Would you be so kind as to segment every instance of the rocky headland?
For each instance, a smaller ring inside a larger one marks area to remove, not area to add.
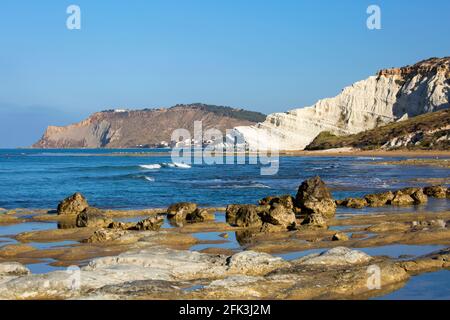
[[[291,110],[284,113],[276,113],[268,115],[265,121],[256,125],[235,127],[237,134],[241,134],[250,147],[256,149],[302,150],[306,147],[322,132],[327,132],[334,136],[345,136],[355,134],[385,125],[389,123],[414,117],[427,113],[449,108],[450,76],[450,57],[443,58],[433,58],[419,62],[411,66],[382,70],[375,75],[344,88],[340,94],[335,97],[321,100],[312,106]],[[392,145],[401,144],[403,141],[390,141]],[[439,130],[448,130],[444,127]]]
[[[34,148],[121,148],[154,147],[158,146],[165,147],[170,146],[172,131],[180,128],[189,130],[193,137],[194,121],[202,121],[203,130],[214,128],[220,130],[224,135],[226,130],[241,125],[250,125],[265,119],[265,115],[261,113],[227,107],[202,104],[177,105],[170,108],[148,109],[139,110],[117,109],[98,112],[78,123],[63,127],[49,126],[40,140],[33,145]]]

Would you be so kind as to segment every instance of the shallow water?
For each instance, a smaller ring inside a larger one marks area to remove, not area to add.
[[[66,240],[68,241],[48,242],[30,242],[26,244],[29,245],[39,250],[53,249],[57,248],[61,248],[78,244],[80,243],[76,241],[70,241]]]
[[[411,278],[403,288],[391,293],[374,299],[383,300],[450,300],[450,270],[441,270],[436,272],[422,274]]]
[[[403,255],[411,257],[415,257],[431,253],[447,247],[442,245],[411,245],[396,244],[390,245],[376,247],[362,248],[356,248],[356,249],[364,252],[371,256],[387,256],[393,258],[399,258]]]
[[[21,223],[12,225],[0,226],[0,236],[11,235],[16,235],[20,233],[32,231],[49,230],[58,228],[58,224],[53,222],[23,222],[25,223]]]
[[[26,267],[29,268],[33,275],[34,274],[43,274],[54,271],[63,270],[67,270],[67,268],[65,267],[61,267],[51,266],[50,263],[57,261],[53,259],[43,259],[43,262],[35,263],[31,264],[27,264]]]
[[[205,244],[198,244],[191,247],[190,250],[199,251],[208,248],[218,248],[236,250],[242,249],[237,241],[235,232],[202,232],[200,233],[193,233],[192,235],[199,240],[204,241],[223,241],[223,243]],[[219,236],[225,233],[229,236],[226,238]]]

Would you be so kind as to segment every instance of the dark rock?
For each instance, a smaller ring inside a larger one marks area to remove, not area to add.
[[[433,186],[425,187],[423,190],[424,193],[428,196],[438,198],[446,198],[447,196],[447,188],[441,185],[437,185],[439,186]]]
[[[183,202],[179,203],[173,204],[167,208],[167,217],[172,220],[179,221],[185,221],[188,214],[192,214],[197,208],[197,204],[193,203],[186,202]]]
[[[311,214],[306,217],[301,224],[302,225],[310,227],[325,228],[327,228],[327,222],[325,218],[322,215],[318,214]]]
[[[304,213],[309,214],[319,214],[325,217],[329,218],[334,216],[336,210],[336,206],[335,202],[332,197],[330,192],[324,183],[319,176],[315,177],[307,180],[302,183],[299,188],[295,200],[295,205],[300,208]]]
[[[215,216],[214,214],[209,212],[207,209],[203,209],[197,208],[194,212],[187,215],[186,217],[186,221],[192,223],[208,221],[213,221],[215,220]]]
[[[259,200],[259,204],[262,205],[268,205],[272,206],[275,204],[280,204],[286,208],[286,209],[290,209],[293,210],[294,208],[294,198],[290,195],[284,195],[280,196],[269,196]]]
[[[348,238],[347,234],[340,232],[337,233],[332,236],[332,241],[345,241],[349,240],[349,236]]]
[[[159,215],[155,216],[153,216],[136,223],[135,227],[131,228],[132,230],[145,231],[156,231],[160,229],[164,221],[164,217]]]
[[[369,194],[365,196],[365,199],[370,207],[378,207],[383,206],[390,203],[394,197],[394,194],[390,191],[381,193],[373,194]]]
[[[136,223],[128,222],[120,222],[112,221],[108,226],[109,229],[129,230],[135,227],[136,225]]]
[[[235,204],[231,204],[227,206],[226,211],[226,222],[231,225],[235,225],[236,223],[236,217],[237,213],[241,207],[242,205]]]
[[[89,205],[86,199],[82,194],[77,192],[71,196],[65,199],[58,204],[57,210],[57,214],[60,215],[67,215],[72,214],[74,215],[79,214],[88,207],[89,207]]]
[[[108,218],[104,215],[102,210],[96,208],[90,207],[86,208],[85,210],[79,214],[78,215],[76,221],[76,226],[79,227],[96,227],[101,228],[109,226],[112,222],[112,220]]]
[[[284,230],[285,229],[294,229],[296,222],[296,217],[292,209],[289,209],[282,205],[277,203],[274,203],[272,208],[268,211],[264,211],[261,216],[263,222],[278,226],[282,226]]]
[[[405,194],[411,195],[417,192],[421,192],[423,191],[422,188],[414,187],[410,187],[408,188],[407,188],[402,189],[398,190]]]
[[[262,221],[260,215],[265,211],[262,208],[255,205],[241,205],[239,209],[236,214],[235,224],[234,225],[238,227],[253,228],[262,226]]]
[[[368,204],[367,200],[366,199],[358,198],[346,198],[342,203],[341,205],[344,206],[351,208],[356,208],[358,209],[366,207]]]
[[[423,193],[422,189],[419,188],[419,189],[410,195],[413,200],[414,200],[414,204],[423,204],[427,202],[428,200],[428,196]]]
[[[406,194],[401,191],[396,191],[394,194],[394,198],[389,202],[393,205],[400,206],[406,205],[410,205],[414,204],[414,200],[410,195]]]

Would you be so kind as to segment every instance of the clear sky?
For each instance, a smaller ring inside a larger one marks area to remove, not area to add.
[[[38,139],[47,125],[63,125],[81,120],[93,112],[109,108],[123,107],[136,108],[169,106],[179,103],[200,102],[238,107],[269,113],[312,104],[318,99],[336,95],[345,86],[373,74],[379,69],[410,64],[429,57],[450,55],[450,0],[388,0],[384,1],[290,0],[75,0],[70,1],[58,0],[1,0],[0,8],[0,147],[28,146]],[[71,3],[81,7],[81,30],[67,30],[66,25],[66,9]],[[382,30],[370,30],[366,28],[367,8],[372,3],[381,7]]]

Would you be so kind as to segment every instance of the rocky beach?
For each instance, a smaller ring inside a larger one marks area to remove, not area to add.
[[[327,184],[319,175],[303,181],[292,194],[267,196],[248,204],[229,204],[223,207],[202,207],[193,202],[175,203],[166,208],[130,210],[96,209],[82,193],[74,193],[49,210],[3,209],[0,215],[0,279],[0,298],[5,299],[317,299],[361,299],[381,297],[401,290],[411,279],[450,269],[450,217],[449,204],[450,192],[445,185],[434,185],[411,187],[338,199],[333,197]],[[423,206],[438,201],[441,209],[427,211]],[[374,271],[379,273],[378,286],[371,286],[371,276]],[[14,229],[16,234],[3,234]]]

